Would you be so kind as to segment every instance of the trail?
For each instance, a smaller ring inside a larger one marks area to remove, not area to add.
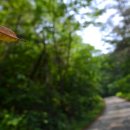
[[[116,97],[108,97],[110,98],[106,98],[105,101],[106,105],[106,109],[102,115],[87,129],[84,130],[130,130],[130,102],[128,102],[120,98]]]

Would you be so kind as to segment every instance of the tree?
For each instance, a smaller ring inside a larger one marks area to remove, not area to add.
[[[81,1],[74,0],[66,3],[62,0],[53,0],[44,1],[40,0],[36,1],[24,0],[19,0],[19,2],[12,0],[7,0],[3,1],[0,1],[1,7],[0,18],[1,16],[0,22],[4,25],[9,26],[22,38],[27,41],[22,41],[17,44],[10,44],[0,43],[0,48],[0,101],[2,114],[0,114],[1,123],[0,126],[1,129],[9,130],[30,130],[43,129],[50,130],[54,129],[59,130],[66,130],[72,129],[71,123],[84,117],[86,112],[90,114],[90,110],[95,110],[97,107],[97,101],[100,105],[101,101],[98,93],[99,91],[99,82],[100,78],[99,73],[99,57],[93,57],[93,53],[95,53],[95,49],[91,46],[83,44],[81,39],[77,36],[76,31],[80,29],[84,25],[79,22],[76,17],[82,8],[90,6],[91,2],[90,0],[86,1],[85,0]]]
[[[106,3],[104,9],[105,10],[104,15],[110,12],[113,12],[104,24],[103,28],[104,30],[104,40],[109,43],[113,45],[114,45],[115,49],[112,53],[107,56],[105,56],[105,62],[107,62],[107,67],[103,66],[103,75],[108,75],[103,77],[106,77],[104,78],[103,79],[103,85],[105,82],[104,90],[106,89],[108,94],[112,95],[119,91],[119,88],[116,88],[115,82],[122,81],[123,78],[127,78],[129,75],[130,70],[129,69],[129,52],[130,48],[129,39],[130,38],[129,31],[129,17],[129,4],[130,4],[128,0],[122,0],[120,1],[114,0],[110,3]],[[106,78],[107,76],[107,79],[104,79]],[[118,20],[119,22],[116,21]]]

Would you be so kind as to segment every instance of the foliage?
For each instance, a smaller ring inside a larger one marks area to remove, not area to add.
[[[119,92],[115,95],[121,98],[123,98],[127,100],[128,101],[130,101],[130,93],[125,93]]]
[[[103,26],[102,26],[104,37],[105,42],[109,43],[112,45],[114,45],[114,51],[106,55],[104,55],[104,58],[102,62],[103,63],[102,70],[102,82],[101,80],[102,88],[102,93],[100,93],[104,96],[108,96],[116,94],[118,92],[126,93],[130,91],[129,84],[129,80],[130,68],[129,70],[130,62],[129,58],[130,56],[130,52],[129,54],[130,48],[130,31],[129,26],[130,28],[129,22],[130,18],[129,14],[130,10],[129,6],[130,2],[127,0],[120,0],[122,1],[115,0],[111,0],[113,1],[109,3],[105,2],[104,3],[105,6],[102,8],[106,11],[104,11],[104,16],[106,12],[110,13],[109,12],[113,11],[112,15],[111,12],[110,15],[105,22],[103,21],[102,20]],[[118,21],[115,19],[118,19],[119,22],[115,22]]]
[[[75,121],[72,125],[71,129],[80,130],[81,130],[81,127],[82,129],[84,125],[84,129],[89,127],[90,123],[94,121],[99,115],[100,117],[100,113],[101,115],[105,107],[105,103],[104,102],[101,98],[102,97],[98,97],[100,100],[100,102],[96,105],[94,109],[93,109],[89,112],[84,114],[84,116],[82,120],[84,121],[78,121],[76,124]]]
[[[76,31],[82,27],[86,21],[86,19],[82,25],[76,18],[76,17],[82,8],[91,6],[91,0],[87,0],[79,1],[75,0],[67,3],[57,0],[50,1],[52,0],[45,1],[39,0],[35,1],[25,0],[20,0],[17,2],[14,0],[6,0],[4,1],[0,1],[0,23],[11,28],[18,34],[18,37],[26,39],[18,43],[6,44],[1,41],[0,48],[0,109],[2,113],[0,115],[0,128],[6,130],[44,130],[42,129],[51,130],[72,130],[72,124],[75,122],[81,121],[87,116],[86,123],[92,120],[102,107],[98,107],[96,103],[102,104],[99,95],[100,77],[99,73],[100,69],[100,56],[93,56],[97,51],[92,46],[83,44],[81,39],[77,36]],[[88,113],[89,117],[85,114]]]

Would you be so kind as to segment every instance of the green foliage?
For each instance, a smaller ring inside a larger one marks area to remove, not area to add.
[[[115,9],[115,13],[111,14],[111,16],[105,21],[107,22],[102,21],[100,22],[104,22],[102,28],[105,33],[104,38],[104,40],[112,45],[114,45],[113,47],[115,48],[114,51],[109,54],[105,55],[104,57],[102,69],[102,80],[101,82],[102,86],[102,90],[101,94],[104,96],[108,96],[116,94],[117,92],[121,92],[126,94],[128,92],[129,94],[130,90],[129,86],[130,82],[129,83],[130,68],[129,70],[130,62],[129,58],[130,56],[130,38],[129,23],[130,17],[129,13],[130,9],[128,5],[130,4],[130,2],[127,0],[125,2],[125,4],[124,1],[112,0],[114,1],[110,3],[106,3],[106,6],[102,7],[103,10],[105,10],[104,13],[111,11],[111,9]],[[119,18],[119,22],[115,24],[114,20],[117,16]],[[112,7],[110,8],[105,8],[107,7]],[[110,31],[107,30],[111,29],[110,30]]]
[[[130,101],[130,93],[126,93],[125,91],[125,93],[119,92],[115,95],[121,98],[123,98],[129,101]]]
[[[94,121],[97,117],[97,116],[101,116],[100,115],[103,111],[105,107],[105,104],[103,100],[99,97],[97,97],[97,102],[96,100],[97,103],[94,109],[90,109],[92,110],[86,113],[84,113],[84,115],[83,119],[79,121],[76,123],[74,122],[72,125],[72,126],[70,130],[73,129],[77,130],[81,130],[81,128],[85,127],[83,128],[87,128],[90,124],[90,123]]]
[[[116,89],[117,93],[119,91],[123,93],[127,93],[125,92],[129,93],[130,91],[130,84],[129,86],[130,82],[130,75],[126,75],[128,76],[121,78],[121,79],[114,82],[114,89]]]
[[[89,123],[98,113],[102,107],[97,106],[97,103],[102,104],[102,102],[99,96],[100,76],[99,72],[100,70],[100,60],[99,56],[93,56],[97,51],[92,46],[83,44],[79,36],[77,36],[76,31],[79,30],[82,25],[75,18],[81,8],[85,6],[89,7],[91,5],[91,1],[73,1],[69,3],[64,3],[63,1],[55,0],[44,1],[40,0],[35,1],[25,0],[21,0],[17,2],[14,0],[8,0],[4,1],[0,1],[0,23],[4,25],[9,26],[19,35],[19,37],[26,40],[18,43],[0,43],[0,109],[2,113],[0,115],[0,129],[9,130],[55,130],[72,130],[73,125],[72,124],[85,119]],[[69,13],[73,11],[73,14]]]

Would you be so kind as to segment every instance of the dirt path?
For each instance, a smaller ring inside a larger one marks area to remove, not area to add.
[[[91,127],[85,130],[130,130],[130,102],[128,102],[124,100],[117,97],[109,97],[111,98],[107,98],[105,99],[106,105],[106,109],[99,119],[93,123]]]

